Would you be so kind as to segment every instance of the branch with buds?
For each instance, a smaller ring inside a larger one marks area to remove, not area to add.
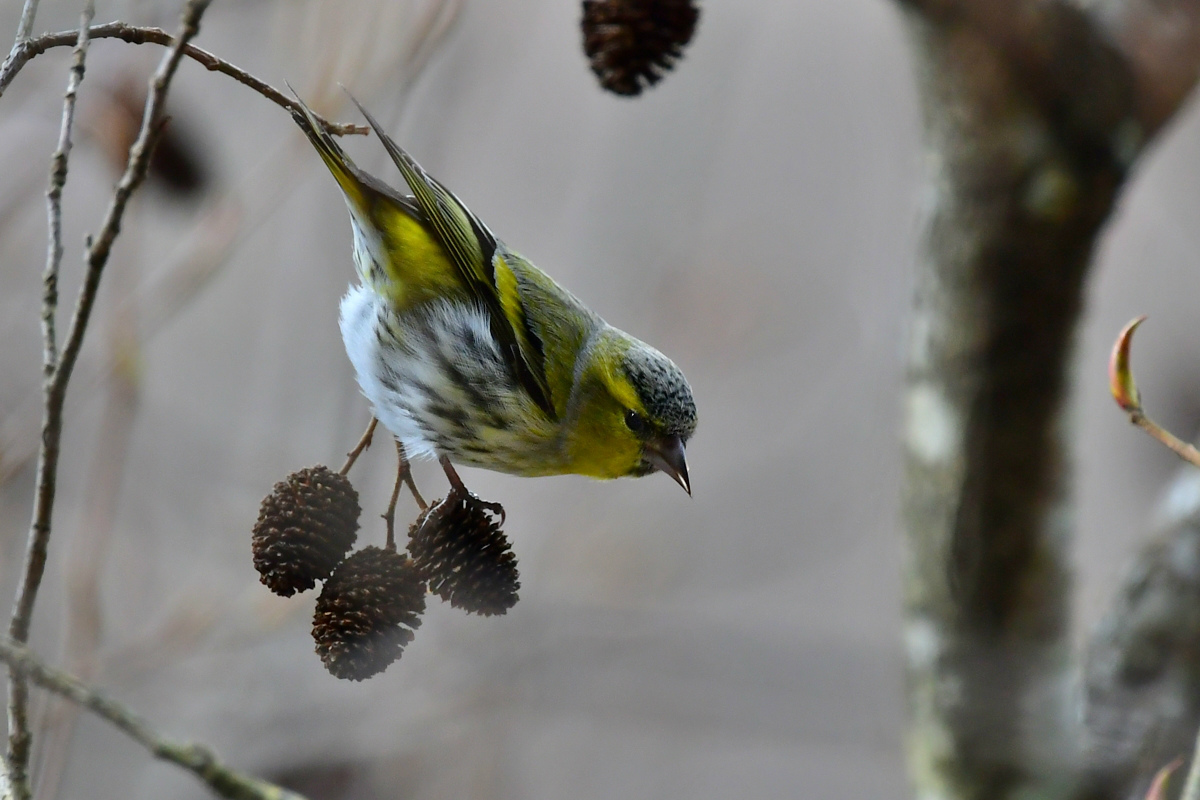
[[[1110,391],[1118,406],[1128,413],[1131,423],[1141,428],[1185,461],[1200,468],[1200,450],[1171,433],[1145,414],[1137,387],[1131,370],[1130,355],[1133,333],[1146,320],[1146,316],[1139,316],[1127,324],[1118,335],[1111,354],[1109,364]]]

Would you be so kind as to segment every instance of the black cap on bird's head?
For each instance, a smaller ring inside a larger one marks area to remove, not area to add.
[[[696,428],[697,415],[691,387],[680,369],[662,353],[641,342],[624,353],[623,367],[646,412],[645,420],[634,414],[627,422],[630,428],[644,436],[641,475],[659,470],[669,475],[691,495],[690,483],[685,456],[685,445]]]

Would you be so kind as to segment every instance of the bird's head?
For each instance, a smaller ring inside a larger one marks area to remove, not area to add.
[[[690,483],[685,456],[685,446],[696,427],[697,415],[691,388],[681,370],[658,350],[616,329],[608,328],[586,351],[578,372],[570,447],[576,471],[598,477],[642,476],[658,470],[668,474],[690,494]]]

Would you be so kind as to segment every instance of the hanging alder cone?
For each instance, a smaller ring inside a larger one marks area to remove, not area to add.
[[[338,678],[360,681],[379,673],[401,656],[405,646],[414,638],[414,630],[420,626],[425,607],[425,585],[410,559],[394,550],[369,546],[353,554],[337,567],[324,585],[316,604],[312,633],[318,654],[327,670]]]
[[[274,592],[285,597],[314,587],[316,581],[326,579],[343,559],[356,539],[360,509],[357,494],[348,478],[321,465],[293,472],[283,481],[276,484],[272,492],[262,502],[258,519],[253,529],[252,543],[253,561],[262,582]]]
[[[446,498],[429,507],[411,527],[409,550],[419,571],[428,582],[430,591],[457,608],[487,616],[505,614],[517,601],[520,586],[516,558],[502,529],[503,509],[498,504],[488,503],[461,487],[453,487]]]
[[[682,55],[682,49],[692,38],[700,11],[690,0],[584,0],[582,21],[583,45],[592,69],[603,88],[620,95],[635,96],[660,81]]]

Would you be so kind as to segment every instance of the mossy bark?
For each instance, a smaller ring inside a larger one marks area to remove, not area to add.
[[[1074,6],[1015,2],[1012,19],[944,13],[944,9],[906,9],[924,110],[928,162],[926,240],[919,268],[906,382],[904,519],[909,543],[905,585],[910,769],[917,797],[988,799],[1074,797],[1080,738],[1073,698],[1068,613],[1072,522],[1066,409],[1074,338],[1095,243],[1141,139],[1133,108],[1132,78],[1122,59]]]

